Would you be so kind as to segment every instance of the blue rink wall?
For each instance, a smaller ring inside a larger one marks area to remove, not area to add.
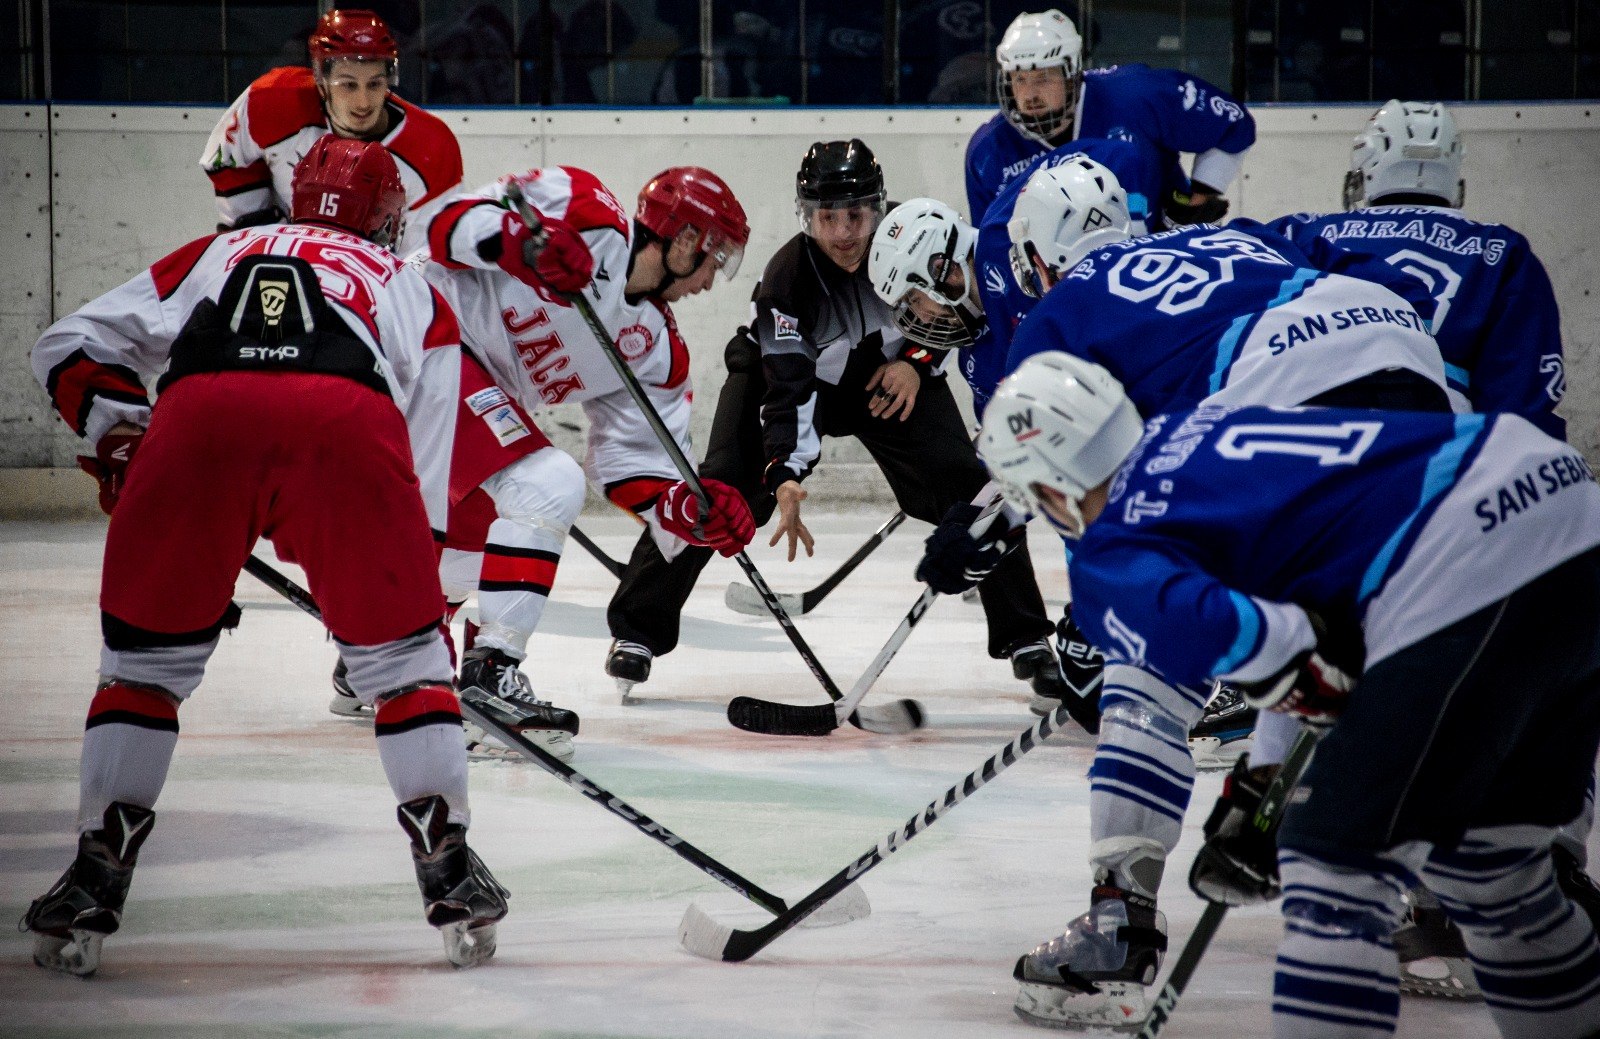
[[[196,164],[221,110],[215,106],[0,105],[0,414],[0,514],[41,513],[39,498],[80,491],[88,503],[90,483],[42,471],[70,467],[79,443],[52,412],[28,368],[28,350],[50,321],[125,279],[178,245],[213,229],[215,213],[208,182]],[[803,110],[437,109],[461,140],[468,188],[510,171],[548,163],[591,169],[627,202],[650,175],[671,164],[709,166],[729,182],[747,208],[754,234],[737,278],[674,308],[694,356],[695,438],[703,448],[723,375],[722,346],[748,315],[750,291],[768,257],[797,230],[792,181],[801,155],[812,140],[861,137],[874,148],[885,168],[891,199],[931,195],[962,206],[965,141],[993,110],[968,108],[810,109]],[[1573,442],[1594,462],[1600,461],[1600,212],[1593,200],[1595,175],[1600,166],[1600,102],[1453,105],[1466,140],[1467,215],[1505,223],[1525,233],[1550,272],[1562,310],[1568,389],[1563,409]],[[1266,219],[1294,211],[1336,209],[1351,140],[1373,106],[1255,106],[1260,138],[1232,190],[1233,214]],[[848,498],[888,501],[888,492],[855,442],[827,444],[819,490]],[[567,405],[546,423],[558,444],[581,454],[581,411]]]

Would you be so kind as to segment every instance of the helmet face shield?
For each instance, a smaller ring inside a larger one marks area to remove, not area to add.
[[[718,272],[725,281],[734,278],[741,264],[744,251],[743,246],[724,235],[712,231],[707,233],[702,249],[706,259],[701,262],[716,262]]]
[[[887,198],[881,190],[873,194],[838,200],[822,201],[802,198],[796,201],[796,211],[801,232],[813,238],[850,241],[871,239],[887,210]]]
[[[1011,246],[1008,252],[1009,259],[1014,281],[1025,295],[1034,299],[1042,298],[1047,291],[1034,261],[1037,256],[1037,252],[1031,241],[1024,240]]]

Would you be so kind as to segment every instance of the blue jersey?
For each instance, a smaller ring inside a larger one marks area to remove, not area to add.
[[[1449,387],[1475,412],[1507,411],[1519,414],[1555,437],[1565,437],[1565,423],[1554,411],[1565,390],[1558,308],[1548,275],[1523,235],[1502,225],[1474,222],[1452,209],[1434,207],[1380,206],[1352,212],[1323,215],[1308,213],[1284,217],[1266,225],[1298,243],[1317,238],[1394,265],[1426,283],[1437,304],[1431,327],[1444,359]]]
[[[1118,243],[1091,253],[1050,290],[1016,329],[1006,368],[1012,370],[1033,353],[1059,349],[1102,365],[1119,380],[1142,415],[1191,408],[1201,403],[1296,405],[1369,374],[1397,368],[1415,372],[1444,389],[1444,370],[1438,347],[1426,329],[1434,302],[1421,283],[1386,263],[1315,243],[1307,251],[1252,222],[1238,221],[1225,228],[1198,225]]]
[[[1222,191],[1236,174],[1241,155],[1255,143],[1255,124],[1245,108],[1224,92],[1201,79],[1176,70],[1133,64],[1084,71],[1074,132],[1077,137],[1126,139],[1153,147],[1162,158],[1163,187],[1152,202],[1158,214],[1165,199],[1174,191],[1187,192],[1189,181],[1178,162],[1179,153],[1196,153],[1195,178]],[[977,223],[1006,184],[1020,176],[1034,157],[1048,150],[1048,146],[1022,134],[999,112],[976,131],[968,144],[965,162],[969,216]]]
[[[1111,662],[1147,668],[1174,684],[1197,687],[1211,678],[1255,682],[1270,676],[1315,641],[1304,610],[1313,611],[1358,651],[1345,667],[1369,666],[1504,597],[1551,568],[1600,544],[1600,490],[1580,453],[1516,416],[1208,406],[1191,412],[1157,416],[1111,483],[1106,507],[1081,538],[1070,567],[1074,619]]]
[[[1009,266],[1010,243],[1007,226],[1023,186],[1035,170],[1056,166],[1082,154],[1109,168],[1126,192],[1135,235],[1142,235],[1149,223],[1151,202],[1161,185],[1161,158],[1151,148],[1128,141],[1087,137],[1033,157],[1022,175],[1010,180],[980,222],[974,264],[988,327],[972,346],[961,350],[960,367],[973,392],[975,410],[979,419],[997,384],[1009,372],[1005,365],[1014,328],[1037,301],[1020,290]]]

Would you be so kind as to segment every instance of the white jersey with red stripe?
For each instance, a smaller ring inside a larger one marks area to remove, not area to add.
[[[227,228],[275,209],[285,220],[291,213],[293,170],[317,139],[332,131],[310,68],[281,66],[262,75],[239,96],[214,129],[199,164],[210,178],[216,195],[220,224]],[[453,133],[442,120],[391,93],[386,102],[391,128],[380,141],[395,159],[408,202],[406,228],[399,247],[402,255],[424,245],[428,221],[460,188],[463,174],[460,147]]]
[[[593,331],[576,309],[510,276],[480,253],[479,243],[497,238],[509,209],[505,191],[512,178],[506,178],[447,204],[429,227],[426,275],[459,315],[465,342],[501,387],[530,412],[560,403],[582,403],[590,426],[585,473],[616,504],[650,519],[649,508],[663,489],[680,475],[597,343]],[[632,243],[633,226],[620,202],[595,176],[581,169],[555,166],[516,176],[527,201],[544,216],[565,220],[581,233],[593,256],[596,274],[584,293],[682,450],[693,456],[688,431],[691,393],[688,352],[667,304],[648,298],[630,302],[624,295]]]
[[[151,390],[167,366],[172,345],[200,301],[217,300],[230,273],[246,257],[261,255],[295,256],[311,264],[327,302],[369,351],[397,407],[406,408],[420,373],[425,349],[458,344],[461,336],[453,313],[437,291],[392,253],[354,235],[324,226],[296,224],[265,226],[206,236],[183,246],[138,275],[47,328],[31,355],[33,371],[67,424],[93,444],[120,420],[148,426]]]

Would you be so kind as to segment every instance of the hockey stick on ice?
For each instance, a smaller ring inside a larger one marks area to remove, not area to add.
[[[310,593],[291,580],[285,575],[252,553],[247,558],[243,569],[319,621],[323,619],[320,611]]]
[[[699,501],[702,514],[709,512],[709,498],[692,464],[668,429],[586,297],[580,292],[560,295],[578,311],[589,327],[603,353],[683,479]],[[735,559],[832,701],[839,702],[844,697],[746,553],[740,550]],[[869,731],[888,733],[904,733],[919,727],[923,721],[921,710],[909,700],[853,713],[851,723]],[[511,181],[505,193],[537,241],[543,233],[539,215],[526,201],[517,182]]]
[[[831,575],[814,588],[803,593],[777,593],[777,598],[791,616],[800,616],[812,610],[904,522],[906,515],[902,510],[891,517]],[[766,616],[768,612],[764,601],[752,587],[738,582],[730,582],[725,593],[725,605],[735,612],[755,616]]]
[[[1207,906],[1179,955],[1169,976],[1150,1008],[1137,1039],[1155,1039],[1169,1021],[1173,1011],[1219,928],[1229,908],[1226,904],[1211,902]],[[1269,786],[1251,823],[1257,830],[1265,832],[1275,828],[1290,796],[1309,764],[1320,733],[1305,727],[1292,745],[1278,774]]]
[[[721,883],[775,915],[788,910],[784,900],[760,888],[596,784],[483,711],[496,698],[474,687],[461,693],[461,709],[463,714],[568,786],[596,802]],[[320,622],[322,614],[310,594],[265,562],[251,554],[244,568]],[[847,894],[835,911],[816,923],[819,927],[846,923],[868,916],[872,910],[863,891],[857,888]]]
[[[692,902],[679,925],[680,941],[688,951],[705,958],[733,962],[745,961],[821,907],[950,810],[1059,729],[1070,716],[1064,706],[1042,718],[956,784],[872,848],[763,927],[747,931],[720,924]]]
[[[707,875],[769,912],[779,916],[789,910],[787,903],[729,868],[559,760],[515,730],[501,723],[492,712],[498,700],[493,695],[474,687],[461,691],[460,706],[464,716],[493,734],[537,766],[631,825]],[[846,923],[869,915],[871,910],[864,893],[858,887],[846,895],[838,910],[818,925],[823,926]],[[515,714],[516,707],[505,705],[504,710]]]
[[[845,698],[834,704],[812,705],[792,705],[745,696],[737,697],[728,704],[727,715],[731,724],[746,731],[776,735],[824,736],[849,721],[863,698],[883,672],[938,595],[931,587],[925,587],[921,595]],[[921,707],[915,700],[903,700],[899,703],[921,716]]]
[[[592,555],[602,566],[612,573],[614,577],[621,578],[626,568],[626,564],[613,559],[579,528],[574,525],[568,529],[570,536]]]

